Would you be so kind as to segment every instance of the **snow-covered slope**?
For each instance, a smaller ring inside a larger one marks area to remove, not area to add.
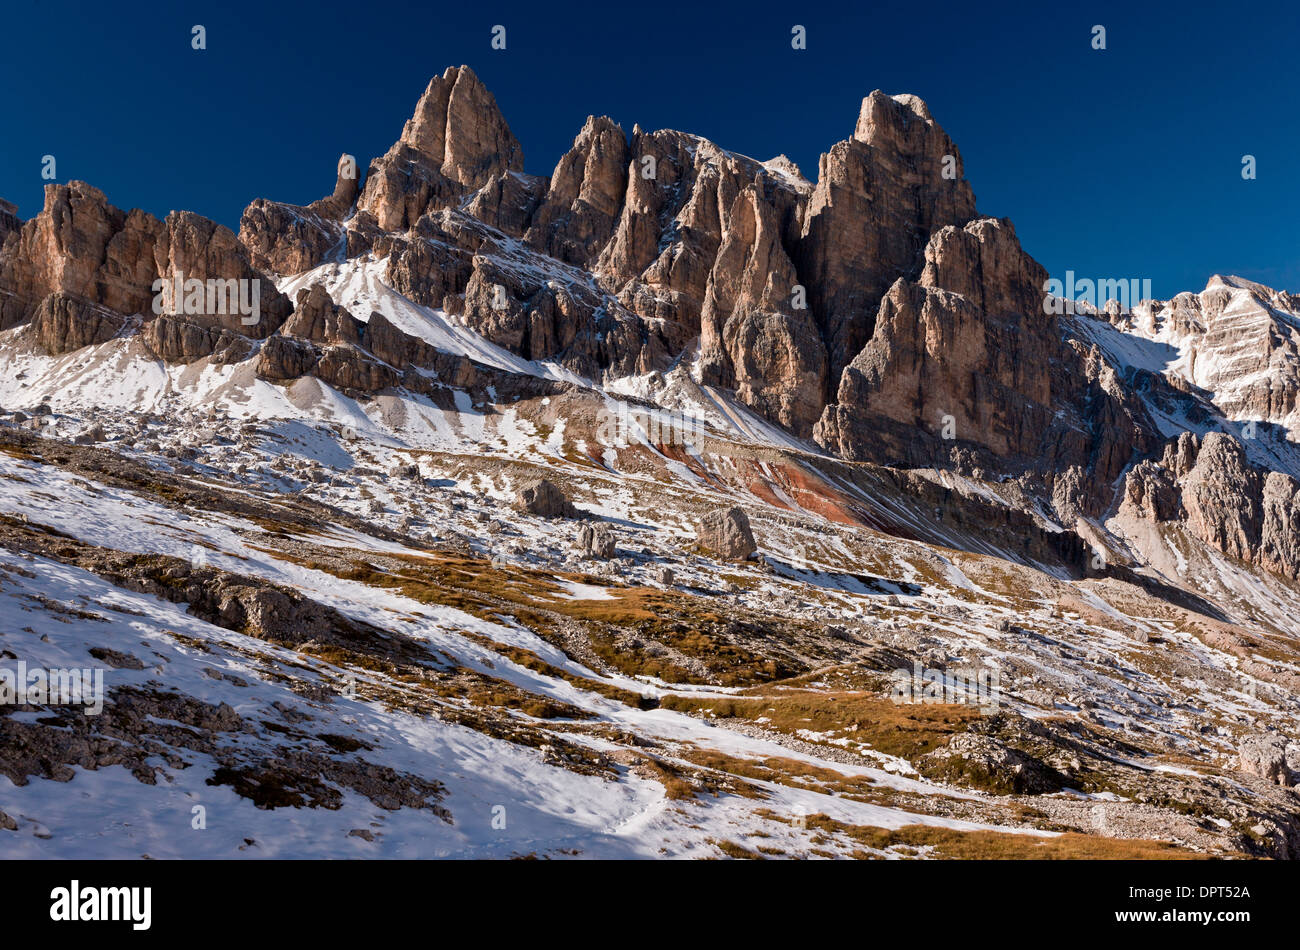
[[[1176,376],[1205,393],[1229,420],[1274,423],[1290,433],[1300,433],[1300,298],[1238,277],[1214,275],[1200,294],[1183,293],[1168,301],[1144,300],[1123,313],[1112,307],[1108,315],[1112,325],[1123,334],[1118,341],[1101,333],[1098,340],[1112,355],[1127,365]]]

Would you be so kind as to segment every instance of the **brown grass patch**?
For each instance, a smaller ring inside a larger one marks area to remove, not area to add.
[[[961,831],[926,825],[909,825],[894,829],[843,824],[819,814],[807,818],[807,828],[845,835],[855,842],[876,850],[896,848],[930,849],[929,856],[948,860],[1160,860],[1205,858],[1168,842],[1145,839],[1116,839],[1069,832],[1055,837],[1048,837],[993,831]]]
[[[957,704],[896,704],[878,693],[790,690],[767,696],[690,697],[676,694],[663,697],[660,706],[684,712],[710,712],[718,718],[738,718],[750,721],[765,720],[762,724],[767,728],[816,742],[817,738],[799,733],[823,733],[828,739],[847,736],[880,752],[909,760],[932,751],[945,743],[951,735],[965,730],[967,724],[981,715],[976,707]]]

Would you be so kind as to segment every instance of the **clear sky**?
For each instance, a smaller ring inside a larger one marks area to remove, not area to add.
[[[236,228],[242,208],[255,196],[305,203],[331,191],[337,155],[355,153],[362,167],[392,144],[431,75],[467,62],[493,92],[524,150],[526,171],[548,175],[589,114],[609,114],[625,128],[681,128],[762,160],[784,151],[813,179],[819,154],[852,132],[861,98],[873,89],[919,94],[958,144],[982,213],[1012,218],[1025,246],[1056,277],[1149,278],[1157,297],[1202,287],[1213,272],[1233,273],[1300,292],[1300,3],[1178,3],[786,3],[560,3],[432,2],[336,3],[218,2],[121,5],[7,0],[0,9],[0,193],[29,218],[40,209],[42,156],[55,155],[58,181],[81,178],[103,189],[114,204],[158,214],[187,208]],[[207,50],[191,49],[191,26],[206,26]],[[807,50],[790,48],[794,24],[807,27]],[[1255,155],[1258,178],[1242,180],[1242,156]],[[506,26],[506,50],[490,49],[491,29]],[[1106,50],[1092,49],[1093,25],[1106,27]]]

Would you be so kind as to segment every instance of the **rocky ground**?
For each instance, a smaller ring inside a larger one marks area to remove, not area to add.
[[[7,413],[0,435],[6,615],[5,658],[53,667],[105,667],[108,700],[99,718],[61,708],[4,707],[2,811],[20,853],[506,854],[1037,855],[1108,856],[1186,853],[1293,856],[1298,841],[1292,776],[1300,749],[1284,738],[1295,714],[1293,638],[1215,617],[1194,602],[1115,576],[1070,578],[1045,566],[905,539],[740,495],[740,485],[779,458],[817,480],[817,458],[748,443],[717,435],[684,476],[648,445],[626,445],[610,465],[583,455],[576,428],[558,435],[533,420],[551,408],[534,399],[445,420],[451,427],[477,426],[477,451],[412,450],[330,425],[202,412]],[[996,670],[996,692],[967,702],[895,701],[897,669],[935,671],[952,684],[968,670]],[[153,819],[92,830],[107,808]],[[189,829],[196,804],[207,810],[216,836]],[[76,790],[110,798],[87,812]]]

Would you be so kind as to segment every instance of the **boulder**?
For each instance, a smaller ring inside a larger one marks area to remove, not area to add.
[[[516,508],[525,513],[548,518],[576,518],[580,513],[558,487],[547,479],[535,479],[521,486],[516,493]]]
[[[583,557],[607,560],[613,557],[616,551],[616,539],[614,534],[606,524],[584,524],[578,534],[578,545]]]
[[[951,738],[946,746],[919,758],[917,762],[918,770],[927,777],[960,785],[984,788],[999,794],[1048,794],[1060,791],[1068,780],[1056,769],[1034,756],[989,736],[970,733],[959,733]]]
[[[94,424],[76,435],[73,439],[74,444],[81,445],[87,445],[107,441],[107,436],[102,425]]]
[[[1276,734],[1263,734],[1248,737],[1241,742],[1238,753],[1238,771],[1283,786],[1291,786],[1292,778],[1286,757],[1287,742],[1284,737]]]
[[[701,518],[697,527],[697,542],[701,548],[725,559],[734,560],[746,560],[758,551],[749,520],[742,508],[734,507],[711,511]]]

